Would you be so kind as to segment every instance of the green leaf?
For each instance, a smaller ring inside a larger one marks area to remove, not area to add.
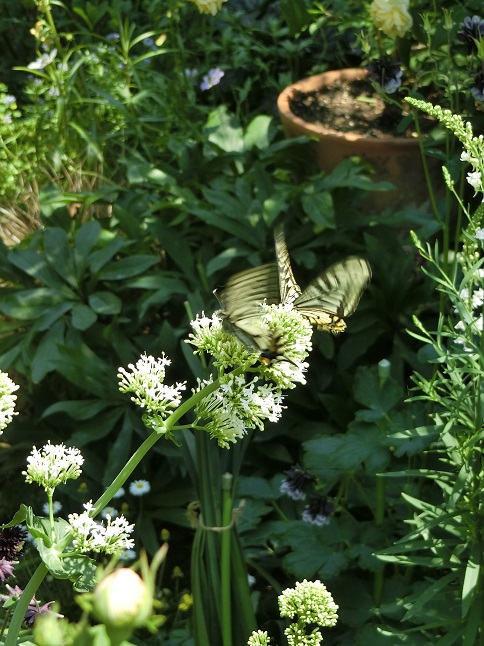
[[[204,127],[203,130],[209,141],[215,144],[222,150],[226,152],[242,152],[244,148],[243,131],[240,125],[233,115],[228,114],[226,106],[220,106],[210,114]]]
[[[58,274],[61,278],[63,283],[65,280],[71,287],[76,288],[78,284],[78,279],[74,265],[72,252],[68,241],[67,234],[62,229],[54,227],[49,227],[45,230],[44,237],[44,253],[50,268]]]
[[[64,343],[66,326],[64,322],[58,320],[43,336],[33,356],[31,366],[31,376],[33,383],[39,383],[47,374],[55,369],[55,361],[59,359],[58,345]]]
[[[97,316],[95,312],[89,307],[81,303],[76,305],[72,309],[72,324],[75,329],[82,331],[86,330],[94,324],[97,320]]]
[[[59,310],[55,309],[56,315],[65,305],[66,295],[55,289],[38,287],[30,290],[24,290],[11,294],[3,296],[0,300],[0,311],[10,317],[22,320],[35,320],[46,314],[45,310],[60,305]]]
[[[122,309],[122,300],[117,296],[111,292],[103,291],[98,291],[89,295],[88,302],[93,311],[101,315],[110,315],[119,314]]]
[[[148,255],[134,255],[136,256],[127,257],[113,262],[100,271],[98,276],[99,280],[109,280],[113,281],[122,280],[141,274],[159,261],[156,257]]]
[[[266,115],[258,115],[248,125],[243,137],[244,145],[245,150],[250,150],[253,148],[263,150],[268,147],[272,138],[270,131],[273,124],[273,118]]]
[[[312,222],[317,226],[318,230],[331,229],[335,229],[336,227],[334,208],[332,194],[328,191],[304,191],[301,201],[304,211]]]
[[[88,399],[84,400],[66,400],[53,404],[45,409],[42,414],[41,419],[45,418],[51,415],[59,413],[64,413],[73,419],[81,421],[89,420],[95,417],[106,408],[112,408],[113,404],[111,400],[108,401],[96,399]]]

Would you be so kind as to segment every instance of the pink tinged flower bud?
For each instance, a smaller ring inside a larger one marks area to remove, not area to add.
[[[93,603],[94,614],[106,627],[109,633],[109,629],[132,631],[135,627],[144,625],[151,614],[152,606],[152,600],[150,590],[137,573],[127,568],[122,568],[109,575],[98,584],[94,592]]]

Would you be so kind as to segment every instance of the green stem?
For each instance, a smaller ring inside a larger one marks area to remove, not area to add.
[[[232,642],[232,623],[231,608],[232,604],[231,583],[231,544],[232,532],[231,528],[232,516],[232,500],[231,491],[233,479],[231,473],[225,473],[222,477],[222,490],[223,494],[222,505],[222,526],[223,528],[221,538],[221,614],[222,636],[223,646],[231,646]]]
[[[5,646],[17,646],[18,642],[18,637],[24,617],[31,599],[34,597],[37,590],[46,575],[48,570],[45,564],[41,562],[34,573],[24,590],[17,603],[13,614],[12,619],[5,642]]]

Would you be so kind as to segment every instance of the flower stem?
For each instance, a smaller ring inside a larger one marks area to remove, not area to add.
[[[8,631],[4,646],[17,646],[18,641],[17,640],[26,611],[30,602],[48,571],[46,565],[42,562],[41,562],[25,588],[16,605]]]

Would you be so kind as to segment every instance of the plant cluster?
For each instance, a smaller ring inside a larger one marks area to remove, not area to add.
[[[17,26],[10,39],[2,23],[0,35],[15,53],[0,91],[0,370],[0,376],[1,484],[10,494],[1,500],[0,577],[4,626],[0,643],[72,644],[88,643],[189,644],[317,644],[323,638],[334,644],[474,643],[482,637],[481,499],[483,239],[482,186],[484,150],[474,119],[483,44],[479,2],[444,10],[404,1],[375,0],[373,15],[356,0],[265,2],[257,0],[141,0],[95,3],[77,0],[70,5],[37,0],[20,15],[10,2],[5,24]],[[363,61],[354,38],[373,29],[381,57],[397,53],[417,91],[436,86],[453,112],[413,102],[442,123],[464,146],[461,161],[444,172],[451,199],[440,208],[369,214],[360,208],[367,192],[375,189],[364,165],[350,158],[329,174],[316,173],[299,142],[285,140],[273,116],[276,93],[303,71]],[[333,262],[351,255],[367,257],[374,276],[344,334],[314,333],[292,308],[264,307],[261,317],[284,338],[286,360],[263,362],[226,330],[213,293],[235,272],[274,261],[273,229],[284,220],[297,281],[303,285]],[[466,188],[453,182],[462,168]],[[32,39],[19,46],[18,31]]]

